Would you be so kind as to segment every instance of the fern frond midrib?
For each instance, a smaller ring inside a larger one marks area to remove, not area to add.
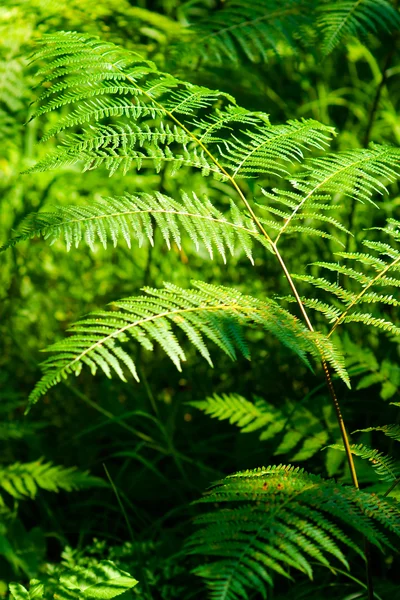
[[[233,310],[240,308],[240,312],[246,312],[246,307],[233,302],[232,304],[223,304],[210,306],[204,305],[195,306],[195,307],[172,310],[168,310],[145,318],[137,320],[124,326],[104,337],[100,339],[82,352],[70,362],[62,367],[62,371],[69,370],[75,364],[80,362],[82,358],[99,346],[103,346],[106,342],[118,336],[128,330],[144,323],[173,315],[177,315],[185,313],[207,311]],[[248,310],[254,313],[258,312],[256,308],[249,306]]]
[[[85,222],[102,219],[114,218],[124,216],[128,216],[136,214],[171,214],[179,216],[187,216],[193,218],[205,220],[217,223],[241,230],[252,235],[257,236],[261,235],[257,231],[245,227],[239,224],[232,223],[231,221],[214,218],[207,215],[203,215],[196,213],[191,213],[184,211],[161,209],[143,209],[141,210],[132,210],[85,217],[58,222],[53,225],[47,225],[42,228],[45,229],[76,223]]]

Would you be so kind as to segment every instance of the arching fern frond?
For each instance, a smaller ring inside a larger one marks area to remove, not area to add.
[[[51,463],[42,463],[40,460],[28,463],[16,463],[0,468],[0,487],[14,498],[21,499],[25,497],[34,498],[37,494],[39,489],[55,492],[62,490],[70,491],[74,490],[85,489],[92,487],[102,487],[107,484],[101,479],[90,475],[86,472],[79,471],[74,467],[66,468],[59,466],[55,466]]]
[[[271,53],[279,53],[279,44],[294,46],[295,42],[294,38],[308,18],[307,3],[302,0],[290,0],[284,3],[277,0],[254,0],[250,3],[242,0],[229,0],[223,4],[221,9],[213,12],[210,16],[191,26],[189,30],[189,39],[185,41],[185,51],[192,57],[201,57],[202,60],[217,63],[222,63],[227,60],[238,63],[242,56],[253,62],[267,62]],[[179,45],[177,51],[182,50]]]
[[[165,288],[160,290],[144,288],[145,295],[121,300],[113,303],[110,311],[94,312],[71,327],[73,335],[47,349],[52,355],[42,365],[44,374],[30,396],[30,402],[34,402],[50,388],[71,373],[78,375],[84,365],[89,366],[94,375],[99,368],[109,378],[113,373],[125,382],[124,366],[134,378],[138,379],[135,363],[121,344],[132,339],[151,351],[155,340],[160,345],[179,370],[186,356],[172,328],[181,329],[189,340],[206,360],[211,364],[211,358],[203,336],[214,343],[234,360],[238,349],[245,357],[249,357],[249,351],[241,330],[241,325],[256,325],[272,334],[308,364],[307,353],[319,359],[322,351],[325,358],[348,384],[343,358],[334,346],[324,336],[307,330],[296,317],[282,308],[272,300],[262,301],[225,287],[206,284],[202,282],[194,282],[194,290],[181,289],[171,284],[165,284]]]
[[[355,36],[372,32],[376,32],[383,29],[386,32],[395,30],[400,27],[400,18],[396,9],[387,0],[346,0],[328,4],[324,4],[320,7],[321,15],[319,19],[319,26],[321,27],[324,37],[322,49],[325,55],[329,54],[341,41],[346,36],[351,35]]]
[[[350,446],[352,454],[359,457],[364,460],[370,462],[380,480],[390,482],[395,481],[399,476],[399,471],[393,458],[375,449],[369,447],[363,444],[351,444]],[[344,448],[342,444],[335,444],[327,446],[330,448],[343,451],[344,453]]]
[[[189,541],[189,552],[207,556],[211,561],[195,569],[195,573],[206,579],[212,600],[235,600],[246,597],[248,590],[257,590],[258,594],[266,598],[266,586],[273,586],[273,576],[276,574],[291,578],[294,569],[313,577],[312,563],[331,566],[333,557],[348,568],[343,549],[349,548],[362,553],[346,532],[358,533],[360,541],[364,535],[371,543],[381,546],[389,543],[382,529],[400,534],[400,520],[397,512],[389,502],[353,488],[338,484],[331,480],[326,481],[297,468],[279,465],[235,474],[216,484],[199,502],[219,507],[200,516],[196,521],[200,528]]]
[[[84,240],[93,251],[97,240],[106,248],[110,239],[115,247],[122,238],[130,249],[133,237],[141,246],[146,239],[153,245],[154,225],[158,227],[168,247],[174,242],[181,248],[181,230],[186,232],[198,250],[200,246],[205,247],[212,259],[215,249],[226,263],[226,252],[234,253],[235,248],[239,246],[253,263],[252,254],[253,238],[257,239],[263,243],[263,238],[257,230],[254,223],[231,201],[231,209],[226,216],[213,206],[207,197],[198,198],[194,193],[190,195],[183,193],[179,202],[158,192],[154,194],[126,195],[122,197],[110,198],[84,206],[74,206],[57,208],[54,212],[43,212],[30,215],[22,223],[20,229],[21,233],[8,241],[0,250],[1,251],[13,246],[19,242],[39,235],[52,242],[63,236],[68,251],[73,246],[78,247]]]
[[[152,163],[158,171],[167,162],[175,170],[184,165],[201,169],[204,175],[212,174],[221,179],[254,176],[261,173],[281,174],[287,172],[282,164],[301,158],[304,149],[323,148],[332,133],[333,129],[312,120],[290,121],[285,125],[271,126],[266,114],[248,111],[237,107],[234,99],[227,94],[181,81],[170,75],[158,71],[154,64],[131,52],[82,34],[62,32],[43,37],[44,49],[36,53],[36,59],[50,61],[41,72],[48,89],[41,97],[41,106],[34,117],[70,104],[71,111],[46,133],[42,140],[79,126],[81,132],[65,135],[59,148],[37,163],[30,171],[40,171],[82,162],[85,170],[104,166],[112,174],[121,167],[125,171]]]

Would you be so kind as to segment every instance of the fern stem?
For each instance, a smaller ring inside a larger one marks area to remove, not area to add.
[[[323,369],[326,382],[334,407],[344,446],[353,484],[356,489],[359,489],[358,480],[353,457],[351,450],[348,436],[345,425],[340,406],[329,369],[321,348],[320,350],[321,356],[321,362]],[[294,283],[283,259],[275,243],[273,243],[273,249],[297,302],[305,322],[308,328],[313,333],[314,329]],[[317,346],[319,347],[318,342],[316,342]]]

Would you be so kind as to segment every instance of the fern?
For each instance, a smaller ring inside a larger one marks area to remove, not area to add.
[[[237,64],[242,56],[253,62],[268,62],[271,53],[279,53],[281,45],[296,46],[296,35],[300,34],[302,26],[308,21],[307,16],[308,3],[303,0],[293,0],[283,3],[278,0],[269,1],[265,0],[256,0],[250,3],[242,0],[228,0],[222,7],[203,20],[192,25],[189,29],[190,35],[186,41],[185,48],[187,54],[189,45],[189,56],[199,57],[203,60],[224,64],[225,59]],[[183,48],[179,45],[177,51]]]
[[[326,4],[320,7],[321,13],[319,24],[322,30],[324,37],[323,46],[322,46],[324,54],[329,54],[342,40],[346,36],[364,34],[382,29],[387,32],[395,30],[400,27],[400,18],[396,9],[387,0],[352,0]]]
[[[70,337],[47,348],[51,356],[43,364],[43,376],[29,398],[34,402],[60,381],[86,368],[125,380],[129,374],[138,380],[135,353],[130,351],[131,341],[150,351],[156,342],[180,371],[185,356],[182,339],[186,338],[212,366],[210,341],[234,360],[239,352],[249,359],[249,350],[242,329],[246,325],[274,336],[310,367],[310,357],[321,361],[345,441],[346,433],[327,363],[349,385],[343,357],[329,338],[341,323],[363,323],[399,336],[400,327],[378,311],[400,305],[396,295],[379,287],[398,288],[400,225],[391,218],[374,240],[364,240],[365,252],[338,252],[339,264],[320,259],[313,268],[326,270],[335,278],[296,276],[330,298],[300,297],[278,248],[284,235],[313,235],[341,242],[351,234],[335,215],[338,198],[375,204],[378,196],[387,192],[385,184],[397,180],[400,155],[398,148],[374,144],[365,149],[324,154],[334,130],[310,118],[272,125],[267,114],[240,108],[231,95],[183,81],[161,70],[143,56],[86,34],[64,32],[44,37],[35,58],[43,65],[41,72],[43,91],[35,117],[51,114],[42,142],[57,135],[60,145],[28,171],[45,171],[54,167],[81,164],[84,170],[104,168],[111,174],[149,166],[171,175],[184,166],[229,183],[244,206],[232,201],[230,211],[222,215],[207,198],[183,192],[177,200],[160,193],[116,196],[89,205],[69,206],[29,216],[19,233],[3,249],[36,235],[54,241],[62,236],[68,249],[85,241],[91,249],[100,244],[152,240],[156,225],[167,245],[181,245],[183,231],[195,245],[224,258],[239,246],[251,261],[254,241],[263,243],[279,263],[307,327],[274,300],[261,300],[228,288],[195,281],[190,291],[167,283],[163,289],[144,288],[143,295],[115,301],[108,310],[91,313],[73,325]],[[196,520],[203,527],[189,542],[190,552],[212,558],[195,571],[208,580],[213,600],[246,598],[248,589],[262,595],[278,574],[291,579],[296,570],[312,578],[314,564],[330,568],[336,564],[350,566],[345,552],[362,554],[355,540],[363,537],[381,548],[392,545],[387,534],[400,534],[400,514],[390,502],[289,467],[279,466],[234,475],[215,486],[202,501],[218,508]],[[303,10],[312,4],[291,0],[287,4],[230,0],[207,21],[193,28],[195,37],[204,28],[198,47],[202,57],[237,62],[244,53],[253,62],[265,61],[271,52],[299,40],[308,17]],[[244,432],[257,431],[262,441],[283,434],[274,454],[297,451],[292,460],[306,460],[328,442],[328,432],[301,406],[293,415],[289,403],[278,409],[258,399],[254,404],[235,394],[190,403],[215,417],[231,421]],[[34,582],[29,592],[17,584],[10,589],[15,600],[38,597],[77,598],[112,598],[132,588],[137,581],[105,562],[98,569],[76,570],[62,578],[54,590]],[[35,496],[39,490],[75,489],[104,484],[87,474],[39,462],[3,467],[0,485],[15,500]],[[398,23],[397,13],[383,0],[363,0],[335,6],[332,19],[320,18],[328,51],[344,34],[372,30],[378,26]],[[353,454],[372,462],[383,481],[395,481],[396,465],[381,453],[360,445],[349,448],[349,465]],[[333,327],[327,336],[315,332],[306,312],[308,308],[321,312]],[[263,205],[260,200],[258,183],[238,180],[258,178],[268,187],[274,177],[287,177],[292,188],[263,190]],[[322,156],[305,162],[305,152],[316,151]],[[366,304],[377,308],[376,315],[359,308]],[[245,198],[247,191],[255,192],[256,203]],[[390,237],[390,244],[380,241],[382,233]],[[397,440],[398,430],[387,429]],[[374,8],[385,8],[380,17]]]
[[[308,364],[307,352],[318,359],[322,348],[327,359],[348,384],[348,380],[341,355],[330,342],[315,332],[310,332],[292,315],[271,300],[261,301],[234,290],[194,281],[194,290],[182,289],[168,283],[163,290],[144,288],[145,296],[134,297],[114,302],[110,311],[94,313],[75,324],[72,328],[73,336],[55,344],[47,349],[53,355],[42,364],[44,375],[31,394],[30,401],[34,402],[50,388],[71,373],[78,375],[84,365],[89,366],[94,375],[99,368],[108,378],[114,373],[125,382],[124,366],[137,381],[138,376],[135,364],[130,355],[120,345],[130,338],[148,350],[153,350],[153,341],[157,342],[179,370],[186,356],[171,326],[181,329],[204,358],[212,365],[211,356],[202,336],[213,342],[233,360],[236,356],[236,349],[249,359],[249,351],[241,330],[241,325],[257,325],[273,335]]]
[[[362,444],[352,444],[350,447],[353,454],[366,461],[370,462],[380,480],[390,482],[395,481],[399,475],[394,460],[376,449],[370,448]],[[334,444],[327,447],[334,449],[344,451],[343,445],[339,444]]]
[[[332,197],[340,194],[361,202],[374,202],[373,198],[378,193],[382,194],[387,191],[382,178],[392,183],[397,177],[397,169],[400,165],[400,151],[396,148],[373,144],[367,149],[348,151],[332,154],[303,163],[305,170],[290,181],[296,191],[273,189],[272,192],[261,190],[268,201],[266,205],[258,204],[257,208],[269,212],[273,219],[261,219],[264,226],[271,231],[271,237],[275,237],[276,245],[283,234],[290,235],[302,233],[306,235],[323,237],[334,240],[344,245],[338,237],[341,231],[347,236],[352,235],[331,213],[341,207],[332,203]]]
[[[259,397],[254,403],[249,401],[237,394],[228,394],[219,395],[216,394],[201,401],[194,401],[187,403],[214,418],[221,420],[227,420],[241,429],[242,433],[247,433],[263,429],[279,418],[279,411],[267,403]]]
[[[201,401],[194,401],[187,403],[218,420],[226,420],[240,428],[242,433],[250,433],[260,430],[259,441],[276,441],[277,445],[274,451],[274,455],[286,454],[292,451],[297,447],[295,454],[289,459],[293,461],[302,461],[307,460],[320,450],[328,440],[328,432],[321,425],[318,419],[307,409],[287,403],[283,409],[278,409],[261,398],[256,398],[254,403],[249,401],[237,394],[214,395]]]
[[[379,316],[357,309],[363,305],[372,305],[384,308],[388,306],[398,306],[399,302],[393,294],[381,293],[380,288],[398,288],[400,284],[400,279],[389,274],[400,272],[400,251],[390,244],[368,240],[364,240],[363,245],[370,250],[374,251],[378,256],[367,253],[359,253],[340,252],[336,253],[339,258],[361,264],[361,269],[348,266],[342,263],[316,261],[315,266],[345,277],[359,285],[359,291],[352,291],[337,282],[330,281],[323,277],[317,277],[305,275],[293,275],[294,278],[313,285],[332,296],[337,306],[333,307],[314,300],[302,299],[305,305],[325,314],[332,326],[329,336],[342,324],[353,323],[359,323],[380,329],[394,335],[400,335],[400,327],[393,322]],[[385,228],[379,229],[394,238],[395,243],[399,241],[398,228],[398,223],[392,219]]]
[[[235,474],[216,484],[199,502],[217,505],[218,509],[200,516],[196,521],[201,528],[189,541],[189,552],[209,557],[213,561],[196,568],[194,572],[206,579],[212,600],[233,600],[247,597],[247,590],[255,590],[266,598],[266,587],[272,586],[275,574],[291,578],[294,569],[312,577],[314,564],[330,566],[333,558],[349,568],[342,547],[361,552],[347,534],[347,528],[362,534],[372,543],[381,547],[389,543],[383,529],[400,534],[400,522],[399,515],[389,502],[331,481],[326,481],[297,468],[279,465]]]
[[[17,499],[21,499],[25,497],[33,498],[36,496],[39,489],[55,492],[62,490],[68,491],[105,486],[103,480],[90,475],[86,472],[82,472],[73,467],[67,468],[59,466],[55,466],[51,463],[44,463],[39,460],[29,463],[16,463],[0,468],[0,487],[10,495]]]
[[[72,105],[72,110],[46,133],[42,141],[69,128],[81,126],[83,133],[66,135],[57,151],[48,155],[29,171],[41,171],[82,161],[84,169],[93,169],[103,165],[112,174],[121,167],[124,172],[131,168],[153,163],[157,171],[170,162],[174,171],[183,166],[199,167],[204,175],[214,174],[218,178],[222,179],[266,173],[280,174],[286,172],[280,162],[291,162],[302,156],[302,148],[323,148],[332,133],[332,129],[315,121],[291,121],[286,125],[271,125],[267,115],[240,109],[230,95],[181,81],[170,75],[159,72],[154,64],[133,53],[84,35],[72,33],[44,36],[45,48],[37,53],[36,60],[45,59],[51,62],[40,72],[49,88],[41,97],[41,108],[32,116],[37,116],[67,105]],[[126,118],[110,125],[110,118]],[[221,162],[209,151],[210,144]],[[208,118],[200,116],[206,109],[209,113]],[[239,126],[239,130],[232,133],[232,126]],[[247,129],[240,129],[240,125],[246,125]],[[107,124],[100,123],[106,118]]]
[[[130,249],[133,236],[141,246],[146,238],[153,244],[154,228],[153,223],[158,226],[169,249],[173,240],[181,248],[181,228],[187,233],[198,250],[201,244],[206,248],[211,258],[215,249],[225,261],[227,251],[233,254],[236,246],[240,245],[252,263],[252,238],[263,239],[252,221],[232,202],[230,211],[226,217],[213,206],[206,196],[199,200],[194,193],[190,196],[183,193],[180,202],[159,193],[105,199],[89,206],[64,207],[48,213],[44,212],[30,215],[21,225],[21,233],[7,242],[0,250],[4,250],[13,246],[20,241],[41,235],[53,243],[58,237],[63,236],[68,251],[73,244],[76,248],[84,240],[94,251],[97,238],[106,249],[109,238],[115,247],[121,237]]]
[[[388,425],[376,426],[363,429],[359,429],[354,432],[367,432],[378,431],[383,433],[390,438],[400,442],[400,425],[396,424],[390,424]]]
[[[56,584],[50,584],[45,581],[31,580],[29,590],[25,589],[21,584],[13,583],[9,585],[11,600],[32,600],[37,597],[45,599],[55,597],[63,600],[100,599],[111,599],[124,593],[136,586],[138,582],[128,573],[119,569],[112,561],[101,561],[96,564],[86,568],[80,566],[76,566],[63,572]]]

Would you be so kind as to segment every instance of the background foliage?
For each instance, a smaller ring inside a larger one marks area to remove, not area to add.
[[[129,378],[127,383],[82,371],[81,377],[62,380],[24,417],[27,399],[39,376],[40,350],[63,338],[65,331],[83,315],[124,297],[139,295],[141,287],[161,288],[165,280],[186,290],[194,280],[233,288],[261,299],[286,297],[290,290],[267,249],[253,245],[245,238],[232,241],[233,256],[211,241],[223,236],[222,229],[191,230],[182,219],[179,240],[171,224],[160,218],[130,242],[104,245],[90,236],[75,245],[76,232],[66,236],[68,252],[57,227],[46,233],[54,243],[51,247],[38,236],[16,245],[0,255],[0,364],[0,458],[0,594],[6,596],[10,580],[25,586],[30,579],[43,581],[42,597],[52,593],[64,570],[101,566],[132,574],[139,584],[124,579],[124,594],[151,599],[204,598],[203,577],[213,577],[211,563],[199,559],[203,534],[197,533],[187,541],[195,516],[211,535],[206,544],[217,543],[211,525],[223,521],[223,513],[203,513],[193,504],[211,484],[234,472],[282,462],[308,469],[296,476],[297,494],[316,477],[334,477],[341,485],[351,482],[340,446],[340,433],[320,370],[315,377],[283,344],[259,331],[250,332],[252,362],[238,352],[237,361],[211,347],[212,368],[189,344],[183,344],[187,361],[179,373],[160,347],[135,349],[134,359],[141,384]],[[306,117],[336,130],[330,149],[351,151],[367,148],[370,142],[398,146],[400,139],[398,41],[400,21],[395,3],[373,0],[351,3],[190,0],[124,1],[5,0],[0,8],[0,242],[5,244],[31,227],[30,212],[45,211],[33,224],[40,232],[48,223],[46,215],[56,205],[60,219],[101,209],[103,197],[124,198],[123,203],[176,203],[204,207],[204,193],[215,210],[239,219],[227,180],[208,179],[188,167],[115,171],[111,180],[105,167],[81,173],[81,165],[71,161],[58,170],[22,174],[57,148],[54,139],[36,145],[58,122],[53,112],[29,121],[40,80],[29,58],[44,34],[65,30],[95,35],[154,60],[161,72],[235,96],[239,107],[268,113],[272,125]],[[355,317],[342,332],[341,345],[353,387],[337,382],[348,431],[360,430],[351,437],[360,481],[364,490],[385,493],[397,473],[400,408],[399,329],[362,328]],[[318,551],[327,547],[322,538],[314,539],[308,565],[298,557],[289,566],[289,575],[296,578],[296,586],[274,566],[267,597],[321,598],[365,598],[364,567],[349,528],[342,546],[331,546],[336,563]],[[339,231],[346,253],[375,251],[361,242],[388,239],[387,233],[366,233],[368,228],[384,228],[388,219],[399,219],[400,194],[394,175],[380,196],[372,184],[369,195],[377,206],[338,195],[338,218],[347,231]],[[300,225],[285,246],[285,257],[300,282],[321,274],[310,264],[328,264],[339,247],[330,237],[311,237]],[[392,598],[400,583],[393,540],[383,554],[373,549],[373,572],[377,597]],[[240,185],[249,197],[276,186],[277,178],[268,172],[256,181],[246,178]],[[355,256],[335,254],[339,265],[329,283],[346,284]],[[396,289],[378,317],[395,323],[398,301]],[[311,520],[310,498],[305,496],[292,515]],[[216,486],[203,501],[223,504]],[[26,598],[27,592],[16,586],[11,590],[15,599]],[[339,514],[328,510],[329,527],[336,527]],[[330,498],[336,486],[329,479],[322,491]],[[278,486],[286,475],[278,470],[271,475]],[[224,598],[217,584],[211,586],[212,597]],[[394,507],[400,492],[397,487],[389,494]],[[314,319],[324,328],[324,315],[316,312]],[[62,105],[58,114],[66,118],[70,107]],[[229,492],[238,483],[233,479],[225,483]],[[239,585],[228,597],[241,597]],[[374,431],[389,422],[391,430]],[[264,219],[283,217],[262,212]],[[290,541],[288,531],[276,531]],[[248,598],[260,597],[250,589]]]

